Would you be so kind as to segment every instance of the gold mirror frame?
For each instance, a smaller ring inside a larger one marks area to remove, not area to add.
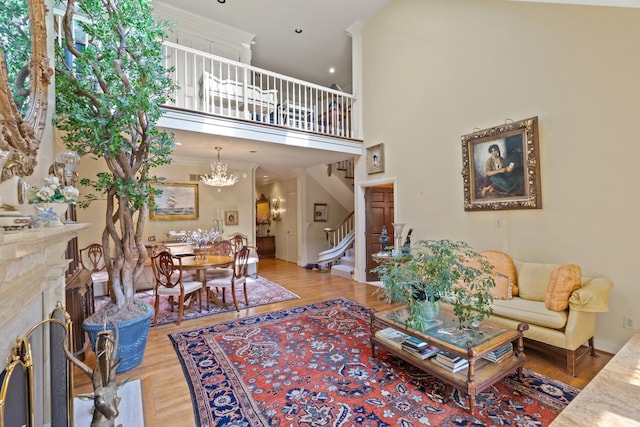
[[[45,129],[48,104],[48,89],[53,71],[49,65],[49,60],[47,56],[45,15],[47,10],[43,0],[24,0],[28,3],[31,34],[30,79],[30,86],[29,103],[23,117],[16,106],[9,82],[4,54],[0,45],[0,150],[9,152],[7,160],[2,170],[0,182],[15,176],[25,177],[32,174],[36,165],[37,152]]]
[[[256,202],[256,225],[266,224],[270,224],[270,202],[268,198],[262,193],[260,197]]]

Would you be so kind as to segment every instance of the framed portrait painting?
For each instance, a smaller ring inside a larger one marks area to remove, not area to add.
[[[464,190],[464,207],[465,211],[478,210],[539,209],[541,204],[540,166],[538,140],[538,117],[533,117],[516,122],[512,122],[462,136],[462,156],[463,166],[462,170]]]
[[[225,211],[225,225],[229,226],[230,225],[238,225],[238,211]]]
[[[153,206],[150,212],[150,220],[169,220],[196,219],[199,217],[198,196],[198,184],[166,183],[152,185],[154,190],[162,192],[157,194],[153,197]]]
[[[367,148],[367,170],[368,174],[371,174],[384,172],[384,158],[383,145],[381,142],[380,144],[373,146]]]
[[[326,222],[328,218],[327,211],[327,204],[323,203],[315,203],[314,206],[314,221],[317,222]]]

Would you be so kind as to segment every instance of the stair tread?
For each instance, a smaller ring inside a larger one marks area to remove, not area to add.
[[[334,265],[330,268],[344,271],[349,271],[353,272],[354,270],[353,266],[350,266],[342,264],[336,264],[338,265]]]

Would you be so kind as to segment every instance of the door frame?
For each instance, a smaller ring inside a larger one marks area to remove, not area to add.
[[[394,222],[398,222],[398,188],[397,177],[389,177],[376,180],[365,181],[358,183],[356,187],[355,230],[356,228],[355,243],[355,267],[353,279],[359,282],[366,283],[366,218],[365,195],[365,188],[391,184],[393,186],[394,198]]]

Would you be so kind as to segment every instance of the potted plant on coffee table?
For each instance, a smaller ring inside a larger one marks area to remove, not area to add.
[[[172,162],[170,156],[174,145],[172,136],[159,130],[155,125],[161,115],[160,105],[166,102],[175,86],[163,64],[162,41],[166,36],[166,23],[153,20],[148,0],[86,0],[79,2],[68,0],[63,21],[62,43],[56,46],[56,110],[55,123],[67,148],[76,151],[81,155],[104,160],[107,171],[98,173],[94,178],[82,178],[79,184],[92,190],[79,205],[84,208],[99,198],[106,200],[105,223],[101,240],[109,279],[109,294],[112,300],[84,323],[85,328],[92,322],[99,330],[111,321],[116,322],[120,333],[118,356],[124,359],[118,371],[129,369],[141,363],[153,309],[135,298],[134,281],[142,273],[147,255],[142,236],[154,190],[152,184],[159,179],[150,173],[151,168]],[[127,340],[125,327],[136,323],[140,318],[142,322],[141,329],[133,331],[132,340]],[[74,35],[84,32],[87,38],[76,41]],[[133,346],[140,341],[142,353]],[[74,20],[75,12],[85,18]]]
[[[493,266],[480,254],[476,252],[465,242],[448,240],[420,240],[413,246],[408,254],[402,254],[386,261],[373,270],[378,274],[384,286],[380,291],[384,300],[390,303],[403,303],[407,305],[408,315],[405,326],[424,331],[434,324],[434,319],[438,316],[441,300],[452,304],[454,313],[458,319],[461,327],[466,326],[470,323],[480,321],[492,313],[491,303],[493,299],[490,290],[495,284],[492,274]]]

